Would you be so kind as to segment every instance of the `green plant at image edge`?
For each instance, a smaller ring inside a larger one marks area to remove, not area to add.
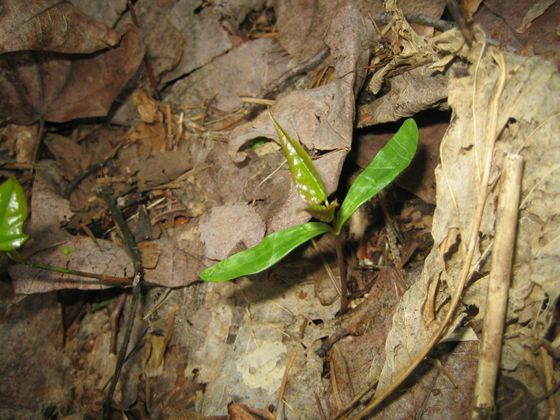
[[[0,251],[8,252],[13,251],[21,246],[30,237],[23,232],[23,225],[28,215],[28,209],[25,194],[21,186],[14,177],[10,177],[0,185]]]

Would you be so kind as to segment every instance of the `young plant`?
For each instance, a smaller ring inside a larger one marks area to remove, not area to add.
[[[340,235],[345,224],[351,216],[360,206],[373,197],[394,180],[403,170],[407,168],[415,155],[418,143],[418,131],[415,121],[409,118],[403,124],[398,131],[379,152],[364,171],[360,173],[351,186],[338,212],[336,212],[337,201],[329,202],[324,184],[310,158],[302,146],[287,133],[270,114],[271,119],[278,136],[283,152],[287,159],[293,181],[303,199],[309,204],[305,210],[321,222],[310,222],[278,231],[267,236],[257,245],[233,255],[222,261],[203,270],[199,275],[202,280],[216,282],[228,281],[244,276],[258,273],[271,267],[300,245],[324,233],[334,234],[337,239],[336,251],[341,280],[341,311],[345,312],[347,305],[346,271],[342,249],[342,241]]]

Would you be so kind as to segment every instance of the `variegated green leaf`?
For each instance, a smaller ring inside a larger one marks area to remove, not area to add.
[[[18,248],[28,239],[28,235],[23,232],[23,226],[28,214],[26,197],[22,187],[14,177],[11,177],[0,185],[0,251],[12,251]]]
[[[332,227],[326,224],[317,222],[311,222],[304,224],[289,228],[275,232],[265,237],[258,245],[235,254],[220,262],[203,270],[200,274],[201,279],[207,281],[219,282],[231,280],[239,277],[261,272],[278,262],[298,246],[319,235],[325,233],[332,231]]]
[[[271,113],[269,113],[271,119],[278,136],[284,154],[287,159],[293,181],[296,186],[301,197],[309,204],[319,204],[327,201],[327,194],[324,184],[315,167],[311,159],[301,144],[290,136],[278,123]]]

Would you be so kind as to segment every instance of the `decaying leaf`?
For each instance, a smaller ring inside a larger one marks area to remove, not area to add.
[[[314,0],[281,0],[275,2],[275,10],[277,18],[277,26],[279,33],[279,42],[285,50],[299,62],[304,62],[318,54],[328,46],[325,43],[324,36],[328,28],[328,24],[334,13],[336,13],[340,6],[338,1],[323,2]]]
[[[134,27],[129,27],[124,34],[118,46],[92,55],[66,55],[58,53],[36,52],[13,52],[0,55],[0,88],[3,93],[3,100],[0,106],[0,121],[7,121],[27,125],[42,118],[47,121],[60,122],[80,118],[105,116],[119,91],[137,70],[144,54],[144,48],[140,31]]]
[[[112,28],[113,28],[127,8],[127,0],[113,0],[109,1],[101,0],[71,0],[72,5],[88,16],[97,20]]]
[[[117,45],[121,36],[105,25],[96,21],[82,13],[68,2],[53,0],[31,0],[23,2],[16,0],[4,0],[2,4],[2,8],[0,16],[0,53],[22,51],[27,50],[82,54],[90,53]]]

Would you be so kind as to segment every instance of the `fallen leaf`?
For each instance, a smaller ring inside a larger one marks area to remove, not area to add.
[[[245,43],[213,61],[202,68],[193,72],[185,78],[178,81],[170,87],[167,98],[172,102],[181,106],[190,105],[200,105],[211,102],[214,107],[226,112],[231,112],[242,105],[240,96],[259,96],[264,94],[271,83],[282,76],[293,64],[272,39],[257,39]],[[188,103],[185,102],[188,97]]]
[[[521,55],[541,55],[554,62],[560,66],[560,38],[557,33],[560,16],[560,7],[553,5],[545,10],[541,8],[542,14],[537,18],[539,23],[530,16],[529,11],[533,5],[541,6],[545,5],[551,1],[542,2],[533,0],[514,3],[515,7],[510,3],[497,0],[485,0],[484,5],[474,14],[474,21],[481,26],[485,33],[499,44],[518,51]],[[514,28],[519,28],[524,30],[521,37]],[[531,21],[536,23],[526,26]]]
[[[141,31],[134,27],[129,27],[123,36],[118,46],[93,55],[65,55],[57,53],[33,52],[16,52],[0,55],[0,87],[5,98],[0,105],[0,121],[8,121],[28,125],[42,118],[46,121],[62,122],[78,118],[105,116],[115,98],[123,86],[136,72],[144,54]]]
[[[176,68],[164,75],[163,81],[168,82],[201,67],[227,51],[232,47],[227,31],[221,23],[222,15],[221,5],[209,3],[203,8],[199,0],[178,0],[169,11],[168,21],[181,35],[182,41],[179,45],[183,47],[180,60]],[[153,46],[154,53],[161,48],[161,44]]]
[[[313,0],[281,0],[275,2],[274,6],[277,18],[277,29],[279,33],[278,41],[286,51],[300,63],[307,61],[327,47],[325,43],[324,36],[328,29],[328,22],[332,19],[333,15],[339,8],[339,1],[324,2]]]
[[[96,21],[84,14],[67,2],[55,0],[30,0],[23,2],[19,0],[3,0],[2,5],[2,12],[0,16],[0,53],[20,51],[46,51],[62,53],[73,53],[80,54],[91,53],[108,47],[112,47],[118,44],[120,35],[105,25]]]
[[[206,245],[206,256],[211,259],[222,260],[231,254],[239,243],[243,243],[247,247],[251,247],[259,243],[264,236],[265,230],[264,224],[259,216],[252,207],[245,205],[234,205],[230,206],[213,207],[208,216],[203,217],[200,226],[201,241]]]
[[[72,5],[86,15],[99,21],[112,28],[113,28],[127,8],[127,0],[113,0],[109,1],[101,0],[71,0]]]
[[[512,329],[519,329],[536,319],[543,320],[542,331],[548,330],[548,314],[554,312],[555,306],[543,302],[556,302],[560,292],[557,282],[559,242],[554,239],[559,227],[555,209],[560,196],[553,180],[560,150],[555,140],[560,124],[560,103],[558,95],[550,94],[557,90],[560,76],[555,65],[537,57],[528,58],[508,53],[498,52],[504,55],[507,69],[517,69],[505,82],[502,100],[497,106],[497,129],[504,134],[498,138],[492,154],[492,164],[496,175],[500,173],[504,155],[521,152],[525,163],[522,192],[525,201],[521,206],[515,250],[516,267],[513,271],[507,320]],[[466,234],[473,222],[480,185],[480,165],[488,150],[490,137],[485,130],[489,116],[487,104],[494,98],[496,82],[499,72],[490,53],[483,56],[478,74],[476,95],[473,95],[474,71],[466,77],[457,75],[450,78],[449,101],[455,115],[441,143],[441,162],[436,170],[437,190],[437,205],[432,226],[434,246],[426,259],[422,274],[404,295],[397,308],[385,347],[387,355],[379,380],[378,391],[385,389],[410,363],[432,336],[437,321],[427,325],[423,317],[417,317],[429,296],[430,284],[439,280],[437,295],[431,298],[437,303],[442,302],[456,286],[464,263]],[[508,375],[524,379],[524,383],[534,395],[542,391],[541,384],[526,378],[535,377],[531,372],[541,369],[532,362],[520,363],[519,353],[530,351],[522,335],[505,338],[505,345],[521,349],[517,354],[506,348],[502,354],[502,366],[516,365],[515,371],[508,371]],[[494,235],[495,211],[494,204],[498,188],[489,193],[477,238],[479,242],[475,246],[474,262],[485,251]],[[470,286],[463,300],[464,304],[475,304],[482,313],[487,302],[477,292],[468,300]],[[478,276],[485,278],[489,270],[488,264],[483,264],[478,271]],[[473,123],[473,108],[477,123]],[[445,309],[436,316],[444,316]]]

